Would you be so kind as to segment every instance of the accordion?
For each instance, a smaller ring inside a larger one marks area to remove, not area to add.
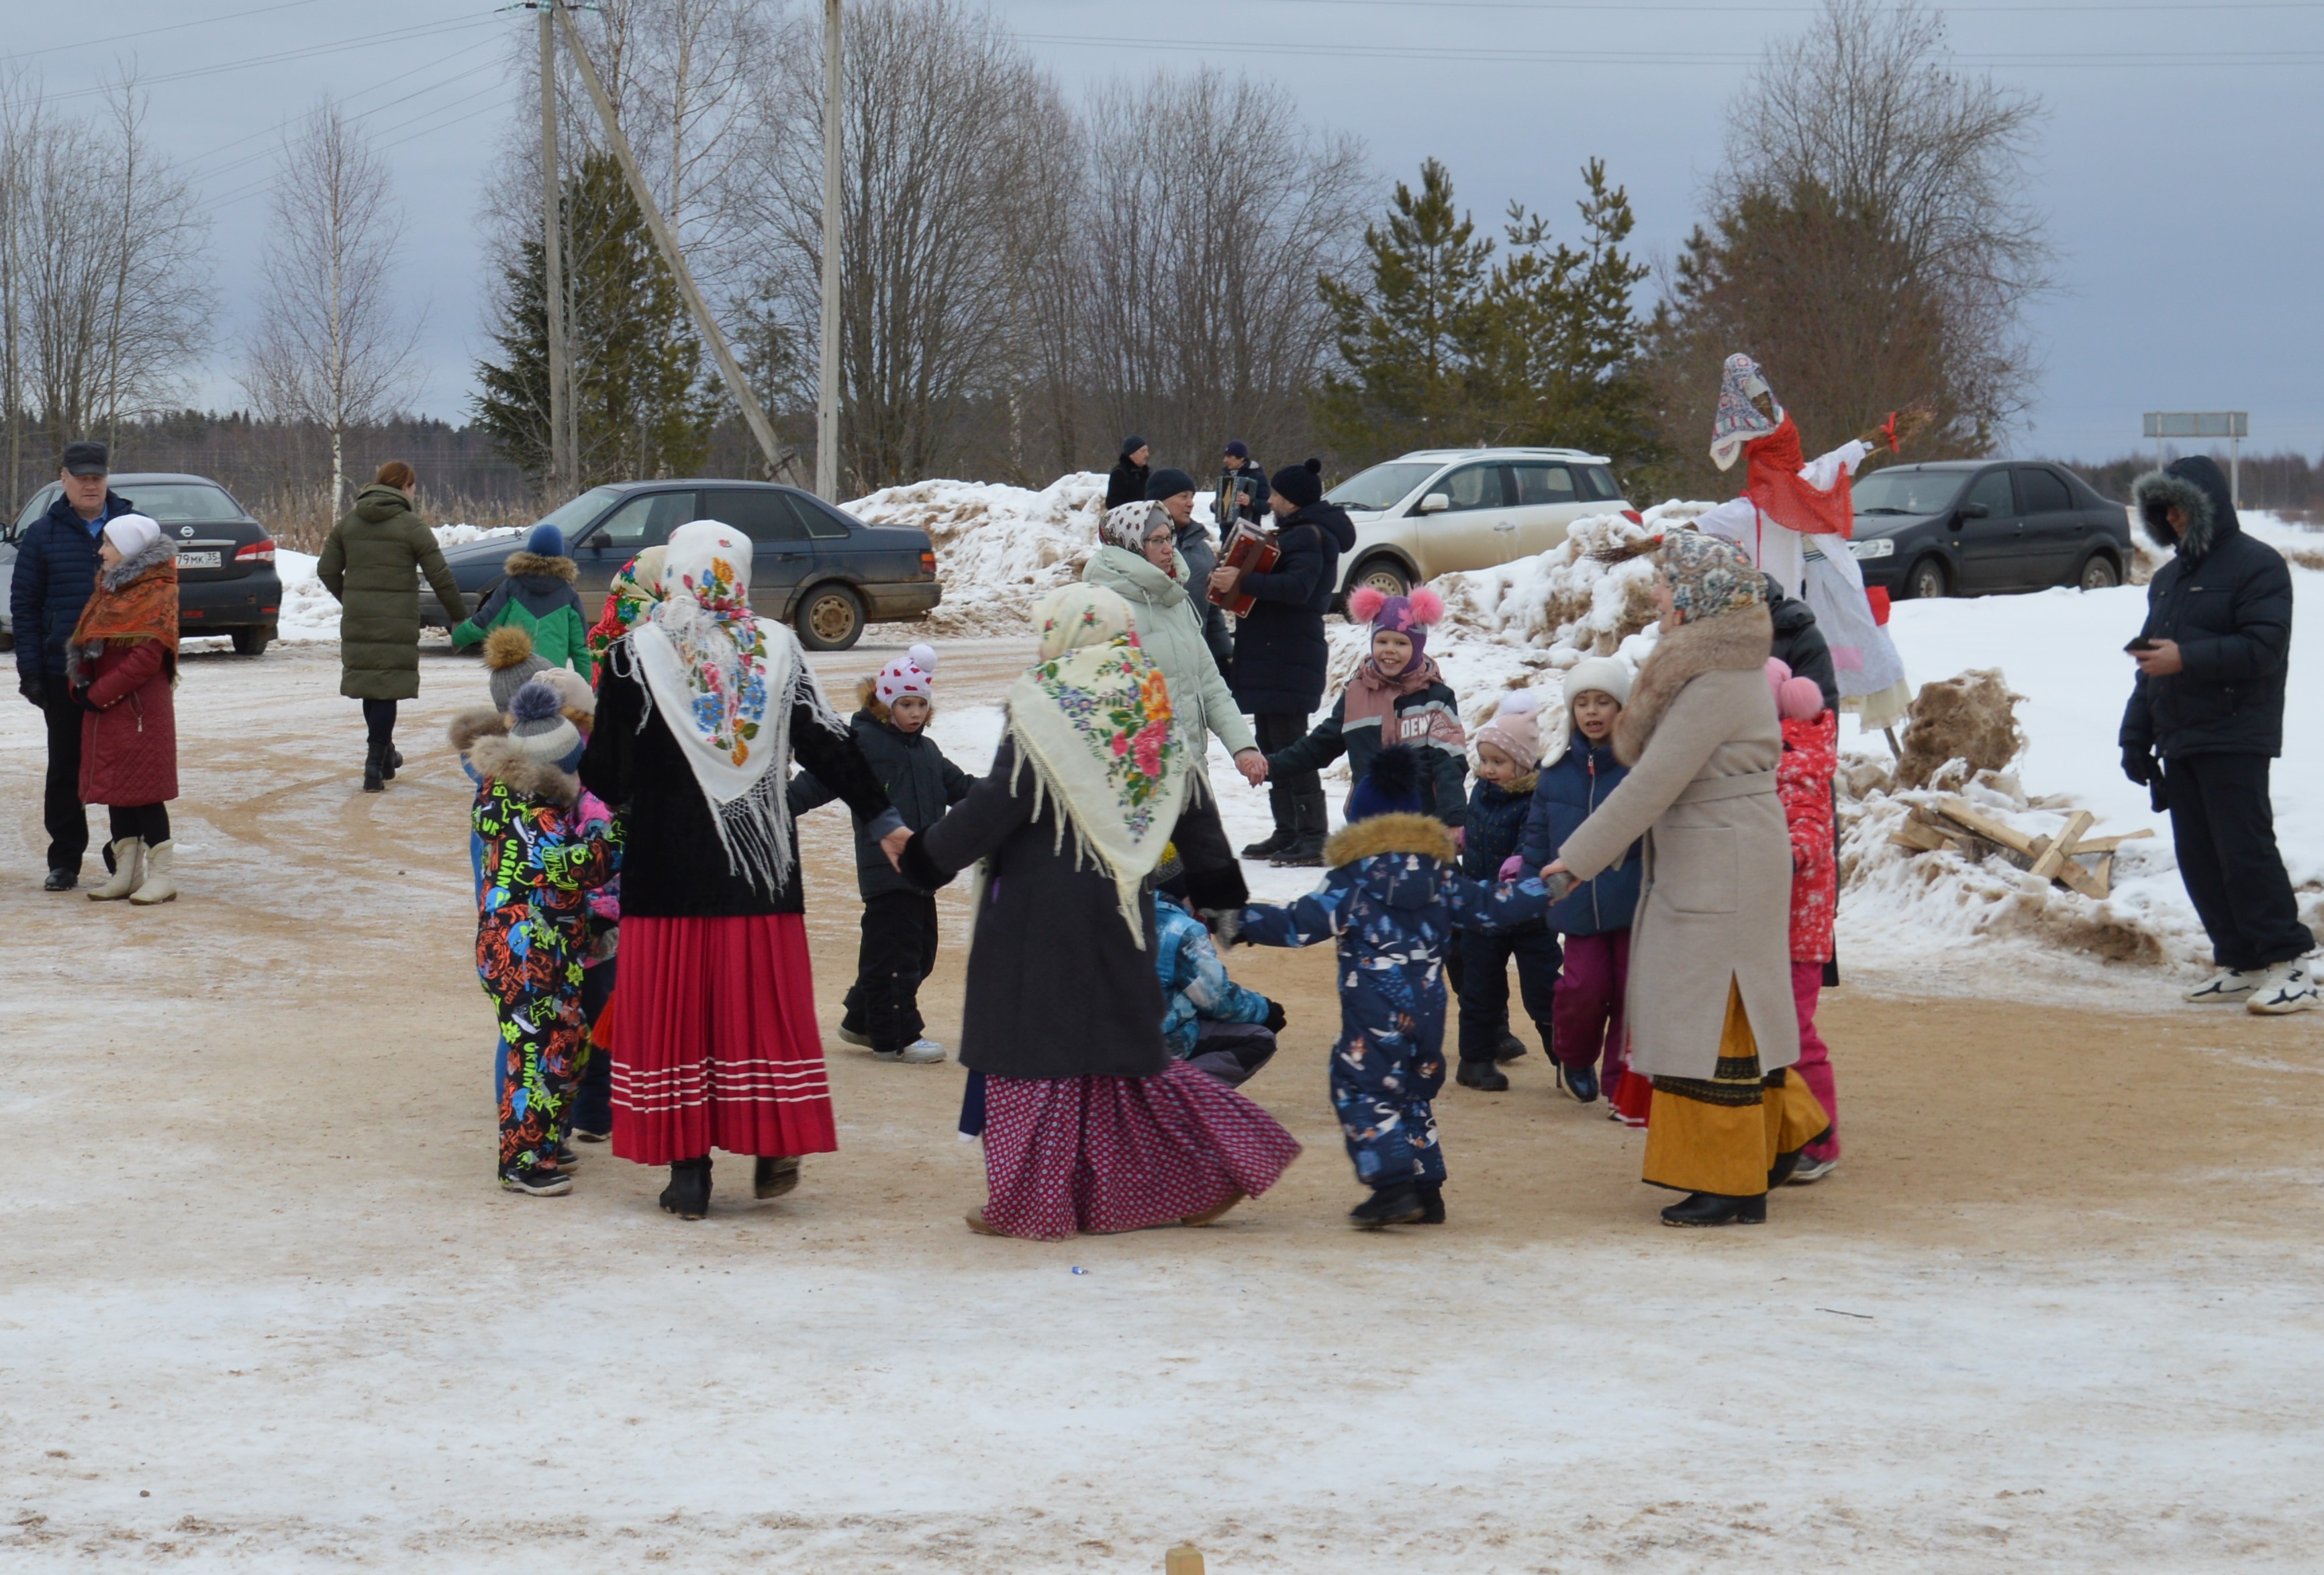
[[[1266,573],[1272,569],[1282,556],[1273,530],[1240,520],[1227,538],[1219,557],[1220,566],[1248,573]],[[1238,617],[1247,614],[1255,603],[1256,597],[1240,591],[1226,595],[1214,589],[1206,592],[1209,601]]]

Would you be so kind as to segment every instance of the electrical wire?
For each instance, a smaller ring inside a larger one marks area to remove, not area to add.
[[[12,61],[73,50],[96,47],[130,40],[142,40],[155,34],[219,23],[317,4],[319,0],[281,0],[281,3],[222,15],[168,24],[69,43],[7,52],[0,60]]]
[[[1310,5],[1425,9],[1499,10],[1545,13],[1597,13],[1696,14],[1818,14],[1821,7],[1799,4],[1715,4],[1706,3],[1637,4],[1626,0],[1240,0],[1240,4]],[[2310,12],[2324,9],[2324,0],[2161,0],[2154,4],[2073,3],[2070,0],[2014,0],[2006,5],[1942,5],[1944,14],[2075,14],[2111,17],[2200,12]]]
[[[288,119],[210,150],[188,161],[185,172],[195,180],[212,180],[275,154],[273,146],[262,148],[204,170],[202,161],[261,137],[279,136],[289,128]],[[348,125],[359,125],[391,109],[408,106],[416,100],[483,73],[499,69],[503,61],[495,57],[389,102],[345,116]],[[417,74],[474,52],[482,45],[472,43],[425,65],[375,83],[338,101],[341,108]]]
[[[465,21],[438,21],[333,42],[310,46],[134,79],[134,86],[145,88],[251,69],[316,58],[384,43],[501,26],[497,16]],[[48,102],[60,102],[114,91],[112,84],[46,95]]]
[[[512,95],[486,103],[447,119],[429,121],[427,117],[402,135],[377,143],[374,152],[383,152],[487,114],[498,112],[512,106],[520,100]],[[275,177],[270,174],[244,184],[217,197],[205,197],[204,209],[215,212],[272,188]],[[444,107],[451,110],[465,107],[465,102]]]
[[[1296,46],[1300,53],[1336,58],[1613,66],[1751,66],[1764,59],[1761,53],[1646,50],[1520,49],[1403,44],[1345,44],[1307,41]],[[1958,52],[1949,57],[1950,64],[1983,67],[2034,66],[2048,68],[2185,67],[2190,65],[2313,65],[2324,62],[2324,51],[2311,47],[2301,51],[2018,52],[2006,54]],[[1229,47],[1198,40],[1018,32],[1014,36],[1022,42],[1080,47],[1133,48],[1237,56],[1292,47],[1242,40]]]

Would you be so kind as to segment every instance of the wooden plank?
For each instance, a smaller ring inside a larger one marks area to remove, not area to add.
[[[1949,796],[1941,803],[1941,814],[1970,832],[2031,859],[2037,855],[2034,840],[1997,817],[1987,814],[1960,797]]]
[[[2108,893],[2109,882],[2105,876],[2079,861],[2078,858],[2069,857],[2063,861],[2054,878],[2071,889],[2094,900],[2103,900]],[[2111,854],[2100,855],[2101,863],[2110,863]]]
[[[2029,871],[2037,877],[2044,879],[2055,878],[2074,851],[2080,837],[2095,821],[2095,815],[2087,811],[2076,811],[2071,814],[2058,837],[2048,842],[2035,858]]]
[[[1939,829],[1914,819],[1907,819],[1892,831],[1889,840],[1895,844],[1917,852],[1938,851],[1952,845],[1952,840]]]
[[[2079,854],[2111,853],[2118,850],[2121,845],[2130,841],[2153,837],[2155,834],[2152,828],[2143,828],[2127,833],[2084,839],[2078,843],[2075,852]]]

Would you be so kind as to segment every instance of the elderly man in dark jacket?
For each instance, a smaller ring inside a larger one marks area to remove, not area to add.
[[[2125,772],[2170,811],[2181,875],[2214,948],[2218,974],[2187,994],[2193,1002],[2243,1003],[2253,1012],[2273,1015],[2312,1009],[2320,1002],[2317,983],[2302,960],[2315,942],[2300,918],[2274,836],[2269,784],[2271,760],[2280,754],[2293,601],[2290,573],[2277,551],[2241,532],[2226,477],[2209,457],[2196,455],[2139,478],[2134,488],[2135,503],[2150,537],[2174,554],[2148,586],[2148,617],[2130,652],[2139,669],[2120,732]]]
[[[1190,474],[1173,466],[1154,472],[1148,484],[1148,499],[1160,505],[1173,524],[1175,547],[1186,562],[1188,579],[1187,588],[1200,613],[1204,641],[1222,676],[1228,672],[1231,660],[1231,638],[1223,610],[1209,599],[1204,589],[1218,560],[1219,544],[1206,527],[1194,518],[1194,480]]]
[[[1238,620],[1230,683],[1239,706],[1253,718],[1258,747],[1270,755],[1301,741],[1324,693],[1328,654],[1323,620],[1338,585],[1340,557],[1355,544],[1355,527],[1344,510],[1323,501],[1319,461],[1278,470],[1271,479],[1270,508],[1275,517],[1280,557],[1273,571],[1258,575],[1221,566],[1211,575],[1211,585],[1225,595],[1240,591],[1257,598],[1254,607]],[[1271,857],[1278,862],[1321,865],[1328,822],[1327,803],[1318,773],[1311,769],[1270,778],[1270,796],[1276,830],[1271,836],[1241,850],[1245,857]]]
[[[131,502],[111,493],[106,484],[109,453],[103,443],[81,441],[65,447],[60,475],[62,493],[51,508],[19,536],[11,586],[11,615],[21,695],[44,713],[47,749],[42,822],[49,836],[44,890],[73,890],[89,840],[85,808],[78,796],[83,710],[69,696],[65,677],[67,641],[96,585],[103,526],[111,520],[133,511]]]

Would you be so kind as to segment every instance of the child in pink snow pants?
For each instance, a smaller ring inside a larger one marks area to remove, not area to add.
[[[1818,1181],[1836,1165],[1840,1153],[1835,1085],[1828,1046],[1816,1028],[1815,1015],[1825,965],[1832,959],[1837,884],[1832,797],[1837,747],[1837,716],[1823,706],[1821,692],[1813,680],[1793,677],[1787,666],[1771,657],[1766,668],[1775,694],[1785,746],[1778,766],[1778,787],[1793,848],[1794,868],[1790,919],[1791,975],[1801,1046],[1795,1069],[1832,1121],[1831,1130],[1805,1149],[1790,1180],[1796,1184]]]

